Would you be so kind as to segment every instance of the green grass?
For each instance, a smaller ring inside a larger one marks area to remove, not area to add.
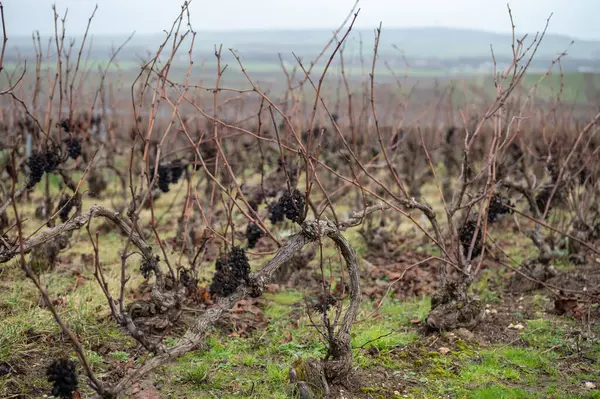
[[[583,389],[585,381],[597,381],[600,370],[600,345],[586,338],[578,322],[545,314],[549,298],[543,292],[530,297],[536,316],[531,321],[516,313],[511,316],[527,325],[518,342],[488,346],[457,340],[446,354],[440,354],[435,337],[424,336],[414,322],[424,320],[430,308],[430,299],[426,296],[403,302],[388,296],[375,313],[378,302],[363,301],[352,335],[354,363],[361,373],[379,375],[385,371],[390,382],[385,388],[377,381],[363,380],[363,391],[377,398],[508,398],[591,398],[599,396]],[[263,312],[269,323],[246,337],[230,337],[215,328],[209,331],[203,348],[187,354],[149,375],[148,380],[161,386],[160,396],[186,398],[288,398],[291,392],[288,377],[289,366],[298,358],[323,357],[326,349],[305,311],[305,286],[264,294]],[[116,366],[132,361],[137,365],[144,361],[133,340],[108,318],[106,301],[92,274],[92,265],[83,263],[80,257],[92,253],[87,233],[74,234],[73,245],[63,256],[71,257],[56,272],[42,276],[52,298],[61,298],[59,312],[80,339],[92,366],[100,378],[110,378]],[[44,375],[44,365],[53,357],[67,354],[74,359],[75,354],[60,332],[49,312],[38,305],[39,294],[13,261],[0,273],[0,361],[32,363],[33,371],[15,382],[14,378],[0,377],[0,396],[17,386],[23,394],[38,397],[50,389]],[[125,239],[115,232],[100,236],[100,260],[112,294],[118,297],[120,254]],[[473,286],[473,291],[492,307],[502,302],[502,294],[496,287],[505,280],[505,270],[487,270]],[[327,242],[322,256],[332,263],[334,282],[341,269],[338,252]],[[361,257],[369,250],[356,228],[344,233]],[[139,256],[128,259],[127,273],[132,276],[131,287],[135,289],[143,280],[137,271]],[[178,193],[176,186],[157,203],[157,214],[161,215]],[[22,205],[26,214],[32,214],[43,191],[40,183],[31,202]],[[496,238],[506,239],[508,253],[518,254],[513,236],[501,233]],[[84,197],[84,210],[94,203],[110,206],[110,199],[99,201]],[[264,264],[268,257],[256,256],[250,259],[254,270]],[[587,358],[596,359],[596,363],[579,362],[574,354],[584,350]],[[201,271],[202,278],[210,278],[214,264],[204,264]],[[173,346],[181,336],[173,334],[166,337],[165,344]],[[434,248],[424,244],[421,257],[436,253]],[[435,188],[425,187],[428,197],[437,198]],[[37,227],[34,218],[25,228],[28,232]],[[51,190],[59,190],[57,182],[50,178]],[[141,220],[147,223],[150,211],[143,211]],[[79,285],[74,285],[79,274],[83,279]],[[126,291],[127,301],[132,299],[132,292]],[[291,224],[285,234],[294,233]]]
[[[559,94],[561,102],[568,104],[587,104],[595,100],[592,98],[587,98],[585,90],[584,74],[573,72],[565,73],[562,77],[558,71],[555,71],[551,74],[544,77],[542,73],[536,72],[530,72],[524,75],[521,81],[522,95],[528,95],[533,88],[533,97],[540,100],[551,102],[555,101]],[[489,102],[497,96],[497,90],[493,84],[492,77],[488,74],[470,79],[479,92],[485,93]],[[462,102],[467,102],[472,101],[477,98],[473,93],[462,91],[457,91],[454,95],[456,96],[455,100]],[[597,82],[595,89],[600,91],[600,83],[597,75],[593,81]]]

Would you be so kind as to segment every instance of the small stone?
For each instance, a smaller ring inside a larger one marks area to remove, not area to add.
[[[520,331],[524,329],[525,328],[522,324],[518,323],[519,324],[512,324],[512,323],[507,327],[510,329],[512,329]]]
[[[437,350],[441,353],[440,354],[444,355],[448,354],[451,350],[449,348],[445,347],[441,347]]]
[[[469,341],[474,340],[475,336],[472,332],[465,328],[460,328],[457,332],[458,336],[462,338],[464,340]]]
[[[393,392],[394,395],[399,396],[400,394],[400,392],[396,390],[396,391]]]
[[[586,389],[595,389],[596,387],[596,386],[593,382],[587,381],[584,385]]]
[[[495,309],[491,309],[491,314],[496,314],[499,312]]]

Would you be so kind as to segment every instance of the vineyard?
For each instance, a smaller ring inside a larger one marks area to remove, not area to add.
[[[92,68],[85,57],[93,43],[87,32],[79,42],[69,40],[67,15],[54,8],[55,36],[47,43],[34,34],[34,61],[6,66],[2,61],[11,37],[0,2],[4,35],[0,64],[0,312],[0,398],[340,398],[600,398],[600,115],[597,103],[577,101],[573,82],[583,82],[590,99],[599,94],[592,75],[563,74],[561,63],[568,53],[559,53],[542,74],[527,72],[546,33],[544,26],[536,36],[513,37],[511,62],[499,67],[491,51],[493,69],[480,85],[448,83],[417,92],[413,77],[399,75],[380,59],[381,26],[365,41],[360,65],[345,70],[345,44],[360,13],[356,6],[312,60],[293,53],[295,61],[268,72],[282,90],[268,90],[245,64],[243,51],[215,45],[210,79],[194,59],[196,36],[187,3],[163,34],[162,43],[131,73],[120,73],[119,60],[129,40],[115,46],[103,67]]]

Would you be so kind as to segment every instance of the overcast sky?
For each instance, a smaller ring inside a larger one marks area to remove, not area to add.
[[[156,33],[170,26],[179,9],[182,1],[172,0],[4,0],[5,18],[9,35],[29,35],[36,29],[45,35],[53,32],[52,4],[56,3],[58,10],[62,13],[68,8],[67,32],[74,36],[83,32],[88,18],[96,3],[100,6],[90,29],[93,34],[120,34],[135,31],[139,33]],[[334,28],[342,21],[353,5],[353,0],[194,0],[191,5],[193,26],[197,30],[218,30],[292,28]],[[384,27],[453,27],[479,29],[497,32],[510,32],[510,27],[505,0],[360,0],[361,10],[356,27],[373,28],[382,20]],[[548,33],[562,34],[582,39],[600,39],[600,0],[510,0],[518,32],[534,32],[542,29],[548,14],[555,12]]]

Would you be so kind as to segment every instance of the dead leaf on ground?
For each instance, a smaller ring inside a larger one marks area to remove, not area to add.
[[[448,354],[451,350],[449,348],[445,347],[440,347],[438,350],[440,354],[444,355]]]
[[[160,393],[153,387],[148,387],[135,394],[134,398],[137,399],[160,399]]]

